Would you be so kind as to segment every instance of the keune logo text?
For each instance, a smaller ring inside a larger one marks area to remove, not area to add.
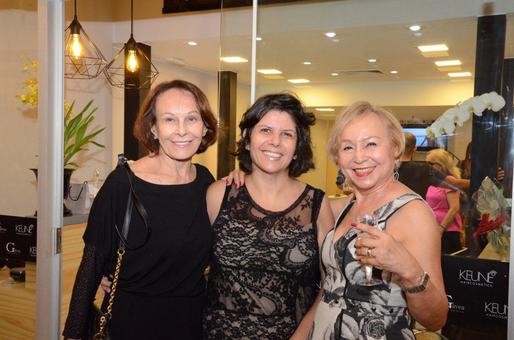
[[[16,234],[20,235],[24,235],[31,236],[34,229],[34,225],[33,224],[27,225],[18,224],[16,225],[15,226],[15,230]]]
[[[484,302],[484,313],[488,316],[496,318],[505,319],[507,319],[508,311],[508,305],[495,302]]]
[[[10,242],[6,243],[6,251],[10,254],[19,254],[20,252],[20,250],[15,247],[15,243],[13,242]]]
[[[459,277],[460,283],[465,284],[471,285],[488,287],[492,287],[493,283],[493,280],[497,274],[496,270],[492,270],[486,273],[483,273],[479,271],[467,270],[459,270]]]
[[[4,233],[7,232],[7,229],[3,226],[1,222],[0,223],[0,233]]]
[[[34,246],[29,248],[30,254],[32,256],[37,256],[37,247]]]
[[[460,313],[464,313],[465,311],[465,306],[456,304],[453,300],[453,299],[452,295],[447,295],[449,308],[450,311]]]

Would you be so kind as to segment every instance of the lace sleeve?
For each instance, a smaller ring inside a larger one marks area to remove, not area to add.
[[[79,267],[77,273],[72,293],[68,314],[63,333],[65,338],[73,338],[77,339],[86,337],[87,332],[86,327],[91,316],[89,313],[91,309],[91,305],[93,301],[102,276],[103,262],[103,256],[97,251],[95,246],[86,244],[81,262]]]

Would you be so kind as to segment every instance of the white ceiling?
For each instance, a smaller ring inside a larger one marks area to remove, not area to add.
[[[297,78],[307,78],[313,84],[359,81],[448,79],[447,70],[441,71],[434,64],[435,60],[459,59],[463,63],[460,70],[474,72],[477,17],[484,14],[484,0],[430,0],[345,0],[320,3],[292,4],[259,8],[258,16],[258,35],[262,37],[262,41],[257,42],[257,68],[274,68],[282,71],[284,79],[268,79],[260,75],[256,76],[259,84],[287,84],[286,79]],[[221,15],[213,12],[167,17],[161,20],[143,20],[135,22],[135,35],[138,39],[138,29],[148,25],[156,25],[139,38],[151,44],[153,57],[159,60],[169,60],[173,63],[205,72],[216,72],[221,69],[237,71],[239,81],[250,83],[251,51],[251,9],[223,10]],[[514,0],[493,1],[492,14],[507,13],[507,25],[505,57],[514,57]],[[417,50],[416,45],[446,43],[449,48],[449,56],[441,58],[426,58]],[[250,62],[243,64],[219,63],[220,52],[223,56],[238,55],[247,58]],[[408,30],[408,26],[415,23],[423,27],[418,36]],[[122,25],[115,35],[125,39],[127,25]],[[328,31],[335,31],[338,42],[333,41],[323,34]],[[358,72],[344,73],[344,71],[378,70],[382,73]],[[199,45],[192,47],[187,45],[188,40],[195,40]],[[370,58],[378,59],[377,63],[371,64],[366,61]],[[390,74],[391,69],[399,71],[397,75]],[[311,61],[312,65],[303,65],[303,61]],[[340,76],[330,76],[334,72],[338,72]]]

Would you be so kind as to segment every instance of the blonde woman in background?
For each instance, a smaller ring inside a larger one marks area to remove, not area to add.
[[[460,250],[462,246],[460,238],[463,227],[462,218],[460,212],[460,193],[448,188],[430,186],[427,192],[426,200],[434,212],[442,232],[441,250],[443,254],[448,254]],[[460,170],[457,166],[455,161],[451,154],[443,149],[436,149],[430,151],[427,155],[426,159],[428,163],[438,170],[456,179],[460,179]]]

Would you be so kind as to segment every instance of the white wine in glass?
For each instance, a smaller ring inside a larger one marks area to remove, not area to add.
[[[382,284],[383,282],[382,280],[373,276],[373,265],[366,264],[361,266],[365,274],[363,278],[357,281],[357,285],[368,286],[373,286]],[[378,215],[374,214],[366,214],[356,217],[355,222],[365,224],[373,227],[378,229]],[[358,236],[363,238],[366,237],[371,237],[368,233],[363,232]]]

